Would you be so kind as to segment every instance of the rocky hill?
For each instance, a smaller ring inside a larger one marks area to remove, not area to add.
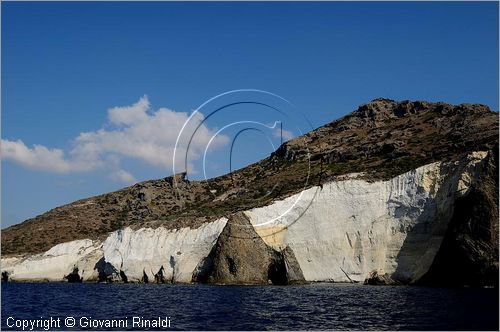
[[[364,172],[367,180],[387,179],[433,161],[450,160],[472,151],[494,150],[498,140],[498,115],[484,105],[432,103],[419,101],[396,102],[388,99],[376,99],[360,107],[348,115],[284,144],[268,158],[228,175],[201,182],[188,182],[179,174],[175,182],[180,190],[174,190],[174,177],[142,182],[115,192],[80,200],[54,209],[2,231],[2,255],[43,252],[58,243],[85,238],[98,238],[126,226],[160,225],[169,228],[198,225],[215,216],[221,216],[253,207],[266,205],[275,200],[347,173]]]
[[[132,231],[144,229],[177,230],[183,228],[197,229],[215,220],[236,220],[235,213],[267,207],[312,188],[321,188],[325,185],[350,178],[354,172],[357,179],[368,183],[388,183],[398,176],[438,161],[443,169],[454,163],[466,168],[465,160],[476,152],[485,152],[480,168],[474,176],[481,179],[472,188],[463,205],[471,209],[452,216],[452,206],[450,212],[450,224],[442,250],[436,259],[446,260],[452,252],[461,251],[459,260],[482,259],[481,268],[493,271],[498,268],[498,115],[486,106],[474,104],[453,105],[420,101],[396,101],[377,98],[344,117],[284,144],[267,158],[240,170],[208,181],[188,181],[182,174],[162,179],[142,182],[115,192],[80,200],[53,210],[2,231],[2,257],[42,253],[61,243],[77,240],[105,241],[113,233],[126,228]],[[278,267],[277,257],[284,257],[283,251],[268,249],[271,261]],[[219,280],[221,274],[212,271],[205,277]],[[432,274],[443,276],[431,268],[425,278],[435,280]],[[221,264],[220,251],[215,261]],[[216,248],[232,247],[226,243]],[[440,269],[445,265],[434,262]],[[295,271],[299,276],[304,271]],[[296,261],[292,254],[289,259]]]

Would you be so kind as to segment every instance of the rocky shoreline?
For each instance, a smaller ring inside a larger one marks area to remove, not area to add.
[[[184,228],[177,230],[143,228],[136,230],[128,228],[111,233],[103,242],[88,239],[59,244],[44,253],[22,257],[2,257],[2,275],[13,281],[43,281],[153,283],[265,284],[285,285],[315,282],[337,282],[382,285],[432,284],[436,279],[429,278],[436,260],[443,252],[442,244],[457,201],[475,193],[481,184],[481,177],[490,170],[492,157],[489,152],[475,152],[458,161],[433,163],[403,174],[388,181],[370,182],[358,179],[356,175],[344,180],[325,183],[322,188],[313,187],[299,194],[302,199],[292,196],[268,206],[237,213],[205,224],[196,229]],[[265,219],[287,209],[293,207],[285,216],[267,224]],[[483,280],[478,286],[496,285]],[[475,284],[466,280],[463,284]]]

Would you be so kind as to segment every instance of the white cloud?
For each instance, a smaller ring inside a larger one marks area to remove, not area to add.
[[[94,167],[85,163],[81,164],[76,161],[65,160],[64,151],[60,149],[50,149],[41,145],[35,145],[31,148],[27,147],[22,140],[11,141],[2,139],[1,142],[1,155],[2,159],[13,161],[27,168],[58,173],[66,173],[72,171],[82,171],[90,169]]]
[[[111,173],[111,179],[118,182],[122,182],[128,184],[132,184],[137,182],[137,181],[133,176],[133,175],[126,171],[121,169]]]
[[[144,96],[136,103],[131,106],[122,107],[118,107],[112,108],[108,110],[108,117],[111,122],[115,124],[132,125],[136,123],[142,122],[147,120],[147,116],[146,111],[150,108],[150,104],[147,96]]]
[[[215,132],[202,123],[204,116],[200,113],[194,114],[186,125],[189,115],[183,112],[177,112],[163,107],[151,113],[149,99],[145,95],[135,104],[125,107],[115,107],[108,110],[109,125],[96,131],[80,133],[73,141],[73,146],[67,154],[62,149],[50,148],[40,145],[35,145],[31,148],[27,147],[22,141],[1,140],[1,158],[32,169],[60,173],[87,171],[103,168],[111,169],[111,178],[125,182],[132,182],[136,179],[129,173],[122,170],[118,171],[122,158],[129,158],[141,160],[148,164],[172,170],[174,147],[181,128],[185,125],[184,133],[179,142],[176,154],[176,172],[184,170],[183,163],[189,139],[193,137],[189,147],[188,157],[190,161],[188,168],[192,167],[192,161],[199,158],[204,150],[207,143]],[[216,148],[228,143],[229,139],[225,136],[219,136],[211,143],[211,148]]]
[[[281,129],[278,127],[279,128],[275,128],[273,132],[274,137],[279,138],[283,135],[283,140],[284,142],[294,138],[294,136],[293,132],[283,129],[281,133]]]

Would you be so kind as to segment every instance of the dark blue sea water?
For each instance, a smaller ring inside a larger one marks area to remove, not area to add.
[[[132,329],[132,317],[142,317],[149,320],[169,317],[170,329],[193,330],[301,330],[305,329],[410,330],[498,330],[499,309],[498,290],[493,289],[402,287],[383,287],[341,284],[317,284],[294,286],[221,286],[199,285],[113,284],[24,283],[3,283],[1,291],[2,314],[2,329],[9,329],[6,322],[10,316],[9,324],[21,319],[60,318],[61,329],[70,330],[82,329],[79,322],[83,316],[83,324],[91,319],[121,319],[128,322],[127,329]],[[63,324],[67,316],[75,317],[76,328],[69,329]]]

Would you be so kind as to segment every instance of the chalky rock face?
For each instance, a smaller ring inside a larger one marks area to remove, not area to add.
[[[75,277],[75,272],[84,281],[91,281],[152,282],[157,281],[180,282],[190,282],[194,270],[201,260],[209,254],[225,224],[227,220],[223,218],[204,225],[197,229],[183,228],[176,230],[142,228],[136,231],[128,228],[111,233],[103,243],[89,240],[80,240],[59,244],[42,254],[24,257],[2,258],[2,272],[6,272],[10,281],[63,281],[68,280],[68,275]]]
[[[97,280],[97,271],[93,270],[96,263],[102,255],[99,243],[91,240],[78,240],[56,245],[44,253],[26,257],[14,257],[2,259],[2,271],[7,272],[10,281],[63,281],[65,276],[72,273],[75,268],[77,268],[80,276],[87,280]]]
[[[487,158],[488,152],[475,152],[455,161],[431,163],[388,180],[371,182],[361,179],[355,174],[308,189],[267,206],[244,211],[204,224],[197,228],[166,229],[161,227],[133,229],[128,227],[111,233],[104,241],[92,240],[78,240],[59,244],[42,254],[2,258],[2,274],[12,281],[70,281],[173,282],[186,283],[190,282],[274,284],[286,284],[308,281],[361,282],[368,280],[379,280],[378,276],[395,283],[417,283],[429,270],[435,259],[454,213],[456,201],[468,196],[478,182]]]
[[[134,231],[128,228],[113,233],[103,242],[104,260],[126,275],[128,282],[142,282],[159,280],[186,283],[191,281],[193,272],[198,265],[210,252],[228,219],[223,218],[214,222],[208,223],[196,229],[184,228],[177,230],[169,230],[162,228],[153,229],[145,228]]]
[[[423,166],[387,181],[369,182],[353,178],[324,184],[322,188],[314,187],[265,207],[252,209],[247,214],[257,231],[268,245],[278,250],[289,247],[293,252],[307,281],[362,282],[375,270],[380,274],[388,274],[391,278],[405,283],[417,281],[427,272],[439,249],[453,212],[454,201],[459,197],[467,195],[483,165],[487,152],[476,152],[459,161],[445,163],[437,162]]]

